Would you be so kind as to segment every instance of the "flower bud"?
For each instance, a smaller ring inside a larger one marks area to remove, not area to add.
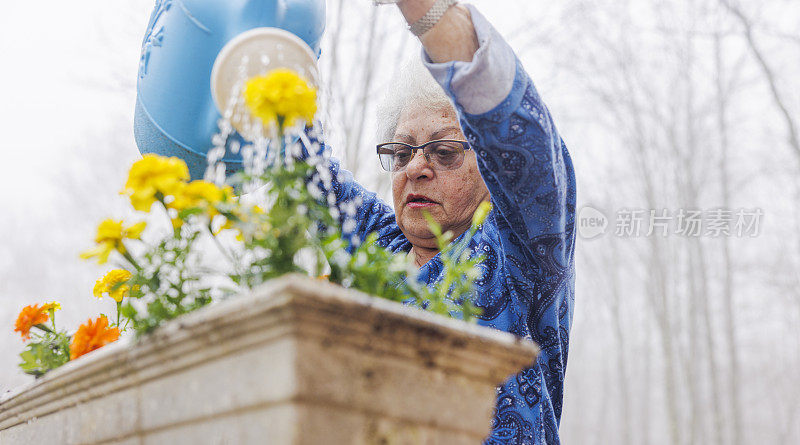
[[[472,222],[472,226],[476,227],[483,224],[488,214],[492,208],[492,204],[487,201],[483,201],[478,207],[475,212],[473,216]]]

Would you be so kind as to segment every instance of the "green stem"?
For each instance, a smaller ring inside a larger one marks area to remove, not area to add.
[[[116,302],[116,325],[118,328],[120,324],[120,320],[121,306],[122,302],[120,301],[118,302]]]
[[[286,165],[285,160],[286,156],[285,155],[284,126],[284,117],[278,116],[277,120],[278,126],[278,133],[277,137],[280,148],[279,154],[281,163],[280,165],[284,166]]]
[[[48,333],[55,333],[55,331],[44,324],[37,324],[33,326]]]
[[[131,256],[127,249],[127,247],[126,249],[123,242],[122,244],[122,248],[120,251],[121,255],[138,271],[141,271],[141,268],[134,258]]]

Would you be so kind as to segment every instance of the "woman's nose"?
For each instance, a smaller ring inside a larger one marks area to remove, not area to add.
[[[416,150],[406,167],[406,173],[409,178],[413,180],[417,179],[430,178],[433,174],[433,170],[428,160],[422,149]]]

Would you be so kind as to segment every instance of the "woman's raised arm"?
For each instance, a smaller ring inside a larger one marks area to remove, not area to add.
[[[563,242],[558,260],[564,268],[569,264],[574,236],[575,180],[571,159],[547,109],[527,74],[511,48],[481,14],[472,6],[466,6],[479,45],[470,62],[454,61],[437,64],[426,50],[423,57],[429,70],[454,102],[464,134],[476,152],[481,173],[499,213],[516,236],[526,255],[537,256],[535,239],[544,235],[560,236]],[[402,5],[417,0],[406,0]]]
[[[499,393],[492,433],[486,443],[534,443],[559,443],[558,431],[563,399],[563,390],[574,301],[574,261],[576,182],[571,159],[547,109],[511,47],[474,7],[467,6],[479,47],[468,61],[453,60],[439,64],[427,50],[436,46],[429,40],[423,58],[429,70],[454,102],[465,137],[476,152],[479,169],[495,207],[489,219],[496,223],[498,241],[501,245],[504,276],[494,281],[494,292],[503,285],[504,312],[487,323],[533,339],[542,348],[536,364],[508,380]]]
[[[435,26],[421,36],[420,39],[427,53],[434,62],[443,63],[454,61],[470,62],[479,46],[478,40],[468,8],[457,4],[447,10]],[[436,0],[403,0],[397,4],[409,25],[422,18],[431,8]]]

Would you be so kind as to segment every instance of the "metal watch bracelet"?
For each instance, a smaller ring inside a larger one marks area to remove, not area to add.
[[[426,14],[409,26],[409,30],[417,37],[421,36],[434,27],[449,8],[458,3],[458,0],[436,0]]]

